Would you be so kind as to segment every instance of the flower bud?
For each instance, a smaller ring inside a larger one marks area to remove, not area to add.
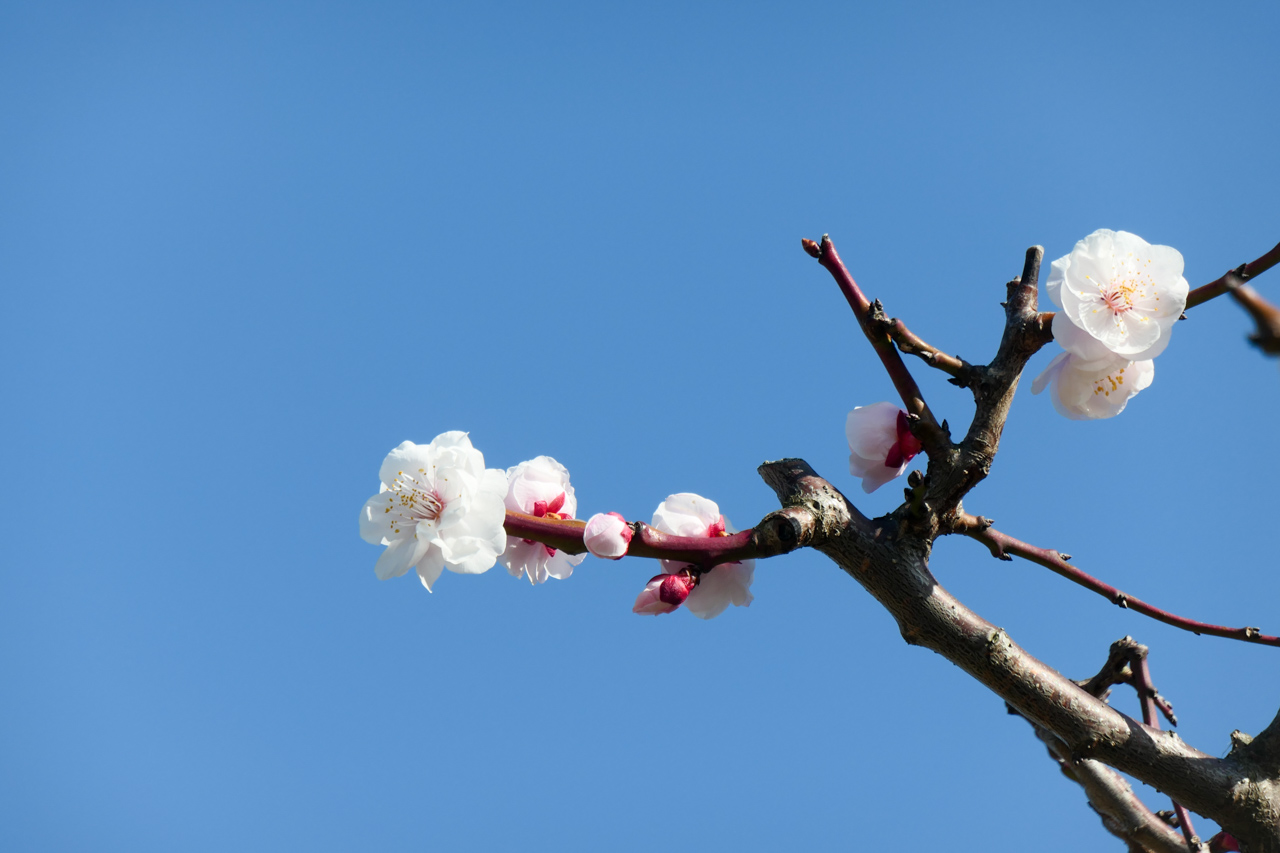
[[[634,613],[646,615],[655,615],[672,612],[683,604],[696,584],[694,576],[687,571],[674,574],[660,574],[652,578],[646,587],[637,598],[633,608]]]
[[[596,556],[609,559],[619,559],[626,554],[634,532],[620,514],[611,512],[606,514],[598,513],[588,519],[583,533],[584,543],[589,552]]]

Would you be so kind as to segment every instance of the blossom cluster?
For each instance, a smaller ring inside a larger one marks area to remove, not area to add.
[[[1055,410],[1071,419],[1097,419],[1113,417],[1123,411],[1129,399],[1150,385],[1154,377],[1154,359],[1168,346],[1173,326],[1183,313],[1189,292],[1182,255],[1172,247],[1152,245],[1132,233],[1099,229],[1078,242],[1071,253],[1053,262],[1045,288],[1057,308],[1052,327],[1054,338],[1066,351],[1056,356],[1031,385],[1035,395],[1048,388]]]
[[[514,577],[527,577],[532,584],[567,579],[586,554],[573,555],[534,540],[506,535],[505,524],[508,511],[544,518],[574,519],[578,503],[566,468],[550,456],[540,456],[503,471],[485,468],[484,458],[464,432],[453,431],[440,434],[428,446],[406,441],[387,454],[380,471],[381,489],[360,510],[360,534],[366,542],[387,546],[374,567],[377,577],[386,580],[414,570],[429,592],[445,569],[462,574],[482,574],[500,561]],[[709,620],[732,605],[749,606],[755,560],[725,563],[709,569],[663,560],[663,573],[653,578],[637,599],[633,611],[644,614],[669,613],[683,605],[696,616]],[[652,528],[675,536],[716,537],[734,532],[714,502],[689,492],[669,496],[654,513]],[[618,560],[627,553],[634,531],[618,513],[597,513],[583,527],[583,544],[593,555]]]

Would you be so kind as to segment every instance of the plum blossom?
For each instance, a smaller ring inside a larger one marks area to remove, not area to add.
[[[457,573],[478,574],[491,568],[506,545],[504,497],[508,480],[501,470],[484,468],[483,454],[474,448],[465,432],[449,431],[437,436],[428,446],[406,441],[390,452],[380,467],[381,492],[368,500],[360,512],[360,534],[366,542],[388,546],[374,566],[378,579],[397,577],[414,568],[428,592],[445,568]]]
[[[506,509],[539,517],[572,519],[578,507],[567,469],[550,456],[540,456],[508,469],[505,502]],[[512,576],[526,575],[532,584],[541,584],[551,577],[561,580],[570,577],[574,567],[585,558],[585,554],[571,555],[534,540],[507,536],[505,550],[499,558]]]
[[[614,512],[598,513],[589,518],[583,532],[584,543],[590,553],[598,557],[616,560],[622,558],[626,554],[634,533],[623,516]]]
[[[861,478],[864,492],[869,493],[904,473],[909,463],[922,449],[921,443],[909,430],[907,413],[892,403],[882,402],[863,407],[858,407],[849,413],[846,424],[846,433],[850,451],[850,473]]]
[[[1055,357],[1048,366],[1033,382],[1031,388],[1033,394],[1040,394],[1048,386],[1054,407],[1061,415],[1076,420],[1102,419],[1116,416],[1123,411],[1129,399],[1150,385],[1154,377],[1154,360],[1130,361],[1118,356],[1089,361],[1072,352],[1064,352]]]
[[[664,573],[654,576],[637,598],[633,608],[634,613],[645,615],[656,615],[672,612],[687,600],[692,590],[696,588],[697,578],[689,570],[671,574]]]
[[[730,605],[749,606],[753,599],[750,589],[756,561],[750,560],[721,564],[698,574],[693,566],[678,561],[662,560],[664,576],[685,575],[685,581],[667,581],[665,577],[655,577],[637,601],[633,612],[655,614],[674,610],[681,602],[670,603],[684,591],[683,604],[698,618],[709,619],[720,614]],[[670,496],[657,507],[651,524],[656,530],[677,536],[698,537],[724,536],[735,531],[720,512],[715,502],[692,493],[681,493]],[[670,604],[669,609],[655,609],[652,601],[646,602],[646,597],[652,597],[651,587],[656,589],[660,604]],[[662,598],[662,586],[667,583],[667,599]]]
[[[1060,308],[1053,320],[1054,338],[1068,351],[1088,361],[1099,361],[1106,351],[1133,362],[1153,359],[1167,347],[1173,326],[1185,308],[1190,285],[1183,276],[1184,262],[1181,254],[1171,247],[1152,245],[1132,233],[1099,229],[1078,242],[1070,254],[1054,261],[1046,285],[1049,297]]]

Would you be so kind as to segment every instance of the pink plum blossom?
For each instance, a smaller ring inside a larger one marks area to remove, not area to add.
[[[690,571],[669,574],[665,573],[654,576],[637,598],[633,608],[634,613],[645,615],[656,615],[672,612],[688,599],[692,590],[696,589],[697,579]]]
[[[1132,233],[1099,229],[1078,242],[1070,254],[1054,261],[1046,285],[1049,297],[1060,309],[1053,321],[1054,338],[1068,351],[1091,362],[1100,359],[1099,346],[1129,362],[1154,359],[1168,344],[1173,327],[1185,308],[1190,286],[1183,276],[1184,262],[1180,252],[1170,247],[1150,244]]]
[[[1063,352],[1054,358],[1047,367],[1033,382],[1031,388],[1033,394],[1039,394],[1049,387],[1051,399],[1056,410],[1066,417],[1078,420],[1113,418],[1123,411],[1129,399],[1151,384],[1154,377],[1154,360],[1129,361],[1120,356],[1112,356],[1090,361],[1072,352]]]
[[[540,456],[508,469],[505,509],[540,517],[572,519],[577,508],[573,487],[569,484],[569,472],[558,462],[549,456]],[[505,550],[499,558],[513,577],[527,576],[532,584],[544,583],[549,577],[564,579],[570,576],[574,567],[585,558],[585,554],[571,555],[534,540],[507,536]]]
[[[668,576],[687,575],[693,585],[683,603],[698,618],[709,619],[720,614],[730,605],[749,606],[753,599],[750,589],[753,579],[755,560],[721,564],[698,574],[693,566],[678,561],[662,560],[664,574]],[[692,493],[681,493],[670,496],[658,506],[653,516],[652,527],[659,531],[677,536],[698,537],[724,536],[735,531],[720,512],[715,502]],[[666,604],[670,601],[661,599],[661,583],[668,582],[668,600],[675,597],[674,585],[683,581],[667,581],[657,576],[650,584],[658,583],[659,600]],[[636,609],[636,612],[669,612]],[[680,606],[676,601],[669,609]],[[641,598],[650,592],[647,587]],[[643,604],[638,598],[636,608]]]
[[[846,424],[846,433],[850,451],[850,473],[861,478],[864,492],[869,493],[904,473],[909,463],[922,449],[920,442],[910,431],[906,412],[892,403],[882,402],[863,407],[858,407],[849,413]]]
[[[429,592],[443,570],[472,574],[483,573],[493,566],[506,543],[503,497],[507,490],[506,476],[499,469],[485,469],[483,455],[473,447],[466,433],[454,430],[437,436],[428,446],[406,441],[390,452],[382,464],[380,493],[369,499],[360,512],[360,534],[366,542],[388,546],[375,564],[376,577],[385,580],[414,569]]]
[[[589,552],[598,557],[617,560],[626,554],[634,533],[622,515],[614,512],[609,513],[597,513],[589,518],[583,532],[584,543]]]

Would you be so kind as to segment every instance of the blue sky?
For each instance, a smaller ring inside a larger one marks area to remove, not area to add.
[[[801,455],[872,515],[894,507],[896,485],[864,497],[846,471],[845,413],[893,394],[834,286],[798,243],[829,231],[860,284],[934,344],[984,362],[999,340],[1003,287],[1033,243],[1056,259],[1096,227],[1123,229],[1182,251],[1193,287],[1259,255],[1278,241],[1275,4],[895,5],[645,4],[48,4],[0,6],[0,400],[0,502],[0,843],[9,850],[688,849],[1119,849],[1021,721],[942,658],[904,645],[887,614],[820,554],[798,553],[757,567],[754,604],[704,623],[685,614],[641,619],[629,610],[653,564],[586,560],[569,580],[533,588],[498,569],[478,578],[446,574],[430,596],[411,578],[379,583],[355,519],[391,446],[462,428],[496,468],[548,453],[571,470],[582,514],[612,510],[644,520],[668,493],[697,491],[745,527],[777,506],[754,472],[761,460]],[[1138,596],[1201,619],[1280,629],[1272,540],[1280,375],[1248,345],[1244,313],[1222,300],[1196,309],[1158,361],[1156,381],[1111,422],[1069,423],[1022,386],[992,475],[965,504],[1013,536],[1073,553],[1079,565]],[[932,564],[940,582],[1065,674],[1086,678],[1125,633],[1152,646],[1151,668],[1191,743],[1221,755],[1231,730],[1260,731],[1277,708],[1278,650],[1187,635],[1118,609],[1025,562],[999,563],[970,541],[940,541]],[[972,413],[967,394],[917,370],[934,410],[958,425]]]

